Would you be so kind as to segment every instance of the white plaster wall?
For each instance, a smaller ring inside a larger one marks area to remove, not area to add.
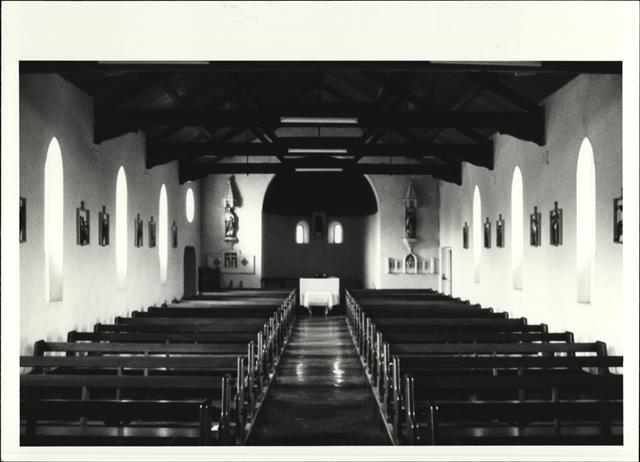
[[[273,175],[235,175],[235,182],[241,201],[235,212],[238,218],[238,243],[234,244],[233,248],[245,254],[255,255],[255,274],[245,274],[221,275],[221,286],[226,288],[231,280],[236,288],[241,281],[244,288],[259,288],[262,275],[262,211],[265,192]],[[223,200],[229,175],[211,175],[202,181],[201,198],[201,214],[203,218],[201,224],[202,250],[201,264],[206,266],[206,255],[210,253],[217,253],[230,248],[230,244],[224,241],[224,207]]]
[[[20,197],[27,197],[27,242],[20,244],[20,317],[21,353],[28,353],[37,339],[64,340],[69,329],[88,330],[97,322],[111,322],[114,316],[127,315],[130,311],[183,296],[183,252],[186,245],[193,245],[199,255],[200,245],[198,203],[194,221],[189,225],[185,215],[185,194],[189,186],[193,188],[195,197],[199,197],[199,182],[179,186],[176,165],[169,164],[146,171],[145,166],[145,141],[142,133],[128,134],[95,146],[93,142],[93,99],[59,76],[55,75],[22,76],[20,83]],[[44,166],[49,143],[55,135],[61,147],[64,173],[64,273],[62,302],[46,303],[44,293],[44,209]],[[128,268],[126,289],[116,289],[115,234],[115,197],[117,172],[121,165],[125,168],[128,188]],[[147,224],[151,215],[158,221],[159,192],[163,183],[167,186],[169,227],[174,219],[178,227],[178,248],[168,248],[168,283],[160,284],[158,248],[149,248]],[[76,210],[82,199],[91,213],[90,246],[76,246]],[[110,245],[105,247],[98,246],[98,213],[104,204],[111,216]],[[133,244],[133,219],[138,212],[145,223],[145,247],[135,248]]]
[[[408,252],[402,241],[404,234],[404,209],[403,202],[410,181],[413,181],[418,200],[417,217],[417,235],[419,240],[414,248],[414,253],[421,259],[433,257],[439,258],[439,221],[440,195],[438,181],[429,176],[385,175],[370,175],[368,177],[375,191],[378,202],[378,217],[370,221],[371,226],[367,260],[373,267],[373,273],[369,273],[366,284],[369,287],[386,288],[430,288],[437,289],[439,275],[423,274],[388,274],[385,270],[386,258],[391,257],[402,260]],[[377,268],[373,263],[375,258],[378,262]]]
[[[463,173],[463,187],[441,182],[441,213],[440,236],[442,246],[451,246],[453,250],[453,294],[497,309],[509,311],[511,315],[527,317],[530,323],[547,322],[551,330],[573,330],[577,341],[604,340],[612,353],[623,354],[624,314],[622,292],[622,245],[613,243],[613,198],[620,196],[622,183],[621,80],[620,76],[601,76],[581,75],[546,99],[547,144],[542,147],[507,136],[497,135],[495,139],[495,168],[493,172],[466,164]],[[577,303],[576,256],[576,169],[579,147],[585,136],[590,139],[594,151],[596,175],[596,251],[591,303]],[[524,282],[522,291],[512,289],[511,258],[511,182],[515,166],[520,166],[523,178],[524,206]],[[472,210],[473,189],[477,183],[481,194],[483,222],[488,215],[492,223],[492,249],[482,249],[481,278],[479,283],[473,283],[472,240],[469,249],[462,249],[462,227],[466,220],[473,235]],[[549,245],[549,214],[555,200],[563,211],[563,246],[557,247]],[[530,247],[529,242],[529,216],[536,204],[542,216],[542,247]],[[495,248],[495,222],[500,212],[505,220],[505,248]]]

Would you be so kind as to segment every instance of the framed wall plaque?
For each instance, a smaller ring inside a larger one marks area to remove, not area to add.
[[[21,243],[26,242],[27,238],[27,233],[26,235],[27,230],[26,207],[27,207],[26,198],[20,197],[19,200],[19,242]]]
[[[81,246],[89,245],[90,241],[90,211],[86,209],[84,201],[81,201],[80,207],[76,209],[76,225],[77,244]]]
[[[504,240],[504,221],[501,214],[500,214],[498,219],[496,223],[496,245],[499,249],[504,247],[505,238]]]
[[[101,211],[98,216],[99,222],[98,226],[99,234],[99,242],[98,242],[100,246],[108,246],[110,242],[110,215],[106,211],[106,206],[103,206]]]
[[[156,224],[154,220],[152,215],[148,224],[149,230],[149,247],[152,248],[156,247]]]
[[[558,203],[556,200],[554,203],[554,208],[550,212],[550,244],[553,246],[558,246],[562,245],[562,209],[558,209]]]
[[[621,195],[619,198],[615,198],[613,202],[613,220],[614,228],[613,239],[614,243],[623,244],[623,211],[622,207],[623,203],[623,199]]]
[[[538,211],[537,206],[534,206],[534,210],[532,214],[530,214],[530,245],[536,247],[541,246],[541,230],[540,232],[541,224],[541,215]]]
[[[491,248],[491,223],[489,217],[487,217],[485,222],[484,225],[484,231],[483,235],[484,239],[484,247],[488,249]]]
[[[139,212],[134,220],[134,243],[135,247],[142,247],[143,245],[143,222],[141,218]]]
[[[175,219],[172,224],[172,248],[177,248],[178,246],[178,230],[176,222],[175,223]]]
[[[469,228],[467,223],[466,221],[463,227],[463,247],[464,249],[468,249],[469,247]]]
[[[326,225],[326,214],[321,212],[316,212],[311,214],[311,234],[313,238],[321,238],[325,235]]]

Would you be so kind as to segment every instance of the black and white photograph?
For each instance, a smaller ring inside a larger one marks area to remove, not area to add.
[[[84,246],[90,244],[90,211],[85,208],[85,204],[82,200],[79,208],[76,208],[76,241],[77,245]]]
[[[152,215],[151,217],[148,224],[149,241],[148,244],[150,248],[152,248],[156,247],[156,224],[154,220]]]
[[[638,286],[628,281],[637,274],[638,148],[639,77],[638,48],[640,6],[635,3],[573,2],[53,2],[2,3],[2,200],[9,205],[20,199],[20,215],[11,207],[2,208],[2,460],[377,460],[638,461]],[[626,246],[622,244],[622,190],[628,197]]]
[[[530,239],[530,246],[537,247],[541,246],[541,213],[538,211],[537,206],[534,206],[533,212],[530,216],[529,225],[530,223],[529,229]]]
[[[554,203],[554,208],[550,211],[549,215],[549,219],[550,245],[555,246],[562,246],[562,230],[563,224],[562,213],[562,209],[558,208],[558,203],[556,200]]]
[[[143,239],[144,235],[143,226],[143,221],[140,217],[139,212],[134,220],[134,247],[143,247]]]
[[[98,213],[99,231],[99,238],[98,236],[100,246],[108,246],[110,243],[110,215],[106,211],[106,206],[103,206],[101,211]]]
[[[496,223],[496,247],[499,248],[504,248],[505,242],[504,233],[504,229],[505,223],[501,213],[500,215],[499,213],[499,217]]]
[[[21,243],[26,242],[27,238],[27,203],[26,198],[20,197],[19,202],[19,242]]]

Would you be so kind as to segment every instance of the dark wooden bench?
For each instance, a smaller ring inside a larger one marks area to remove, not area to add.
[[[186,333],[142,332],[84,332],[70,331],[67,336],[67,342],[114,342],[119,343],[126,342],[151,343],[155,342],[188,343],[240,343],[255,340],[256,332],[235,332],[203,333],[197,332]]]
[[[415,424],[415,443],[439,445],[614,445],[623,444],[622,429],[623,405],[622,400],[600,401],[584,400],[586,401],[532,402],[495,402],[439,401],[426,403],[422,415]],[[521,421],[525,415],[526,422]]]
[[[622,376],[613,374],[599,375],[584,373],[571,374],[549,371],[544,374],[500,376],[474,376],[471,380],[467,375],[449,376],[405,377],[404,404],[404,427],[407,431],[407,441],[416,442],[416,415],[428,415],[433,402],[439,403],[450,400],[471,404],[479,400],[487,400],[497,405],[505,401],[529,402],[533,399],[534,404],[558,402],[564,400],[572,401],[586,399],[604,402],[622,402]],[[537,417],[526,413],[523,406],[522,413],[513,415],[511,420],[505,423],[512,427],[528,427]],[[597,421],[608,428],[602,430],[608,437],[611,433],[611,421],[598,415]],[[465,417],[458,416],[458,422],[465,422]],[[485,417],[490,423],[491,417]],[[465,425],[471,426],[468,420]]]
[[[20,404],[21,427],[20,444],[24,446],[43,445],[47,446],[108,445],[202,445],[227,442],[217,438],[225,434],[224,428],[219,433],[222,410],[218,405],[211,404],[207,399],[198,401],[98,400],[45,399],[21,399]],[[212,432],[212,425],[215,425],[216,433]]]

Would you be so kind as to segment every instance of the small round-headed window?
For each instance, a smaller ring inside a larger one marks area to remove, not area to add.
[[[167,280],[168,242],[168,209],[166,188],[164,184],[161,187],[159,199],[158,230],[158,249],[160,272],[160,280],[161,284],[165,284]]]
[[[307,221],[302,220],[296,224],[295,233],[295,240],[296,244],[305,244],[309,243],[309,225]]]
[[[186,192],[185,203],[186,218],[189,223],[192,223],[194,218],[195,212],[195,203],[193,191],[191,188],[188,188]]]
[[[343,228],[341,223],[337,221],[333,221],[329,223],[328,230],[328,242],[331,244],[343,244]]]
[[[115,230],[116,264],[116,283],[118,288],[122,289],[126,288],[127,272],[127,255],[128,233],[128,196],[126,174],[122,165],[118,171],[116,185],[116,226]]]
[[[474,190],[473,201],[473,221],[472,225],[473,227],[472,231],[473,235],[473,255],[474,277],[474,282],[480,282],[480,269],[482,250],[482,229],[483,231],[482,221],[481,198],[478,186],[476,185]]]
[[[64,200],[63,167],[61,151],[58,141],[54,136],[49,144],[45,161],[44,178],[44,238],[45,270],[45,302],[61,301],[63,293],[63,222],[64,214],[63,206]]]

